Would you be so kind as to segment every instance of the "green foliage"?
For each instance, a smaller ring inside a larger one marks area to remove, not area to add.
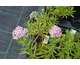
[[[67,20],[67,16],[68,16],[72,15],[70,16],[75,17],[71,14],[75,14],[73,13],[77,11],[72,10],[75,8],[71,6],[53,6],[55,7],[51,6],[47,6],[46,8],[46,12],[48,12],[48,14],[53,16],[57,18],[63,17],[64,18],[65,16]]]
[[[17,40],[19,44],[25,46],[25,48],[20,49],[24,51],[23,52],[19,54],[25,54],[29,56],[29,59],[75,59],[80,58],[80,40],[75,38],[73,34],[71,34],[71,29],[69,32],[68,28],[65,32],[67,33],[61,35],[61,37],[54,37],[54,38],[50,36],[49,32],[49,31],[52,27],[53,26],[58,24],[59,23],[58,19],[61,18],[66,17],[66,18],[71,15],[73,18],[73,15],[72,14],[76,11],[72,10],[75,8],[71,6],[57,6],[51,7],[53,6],[48,6],[40,13],[41,14],[37,16],[39,17],[35,17],[34,20],[31,20],[31,18],[28,22],[24,23],[25,27],[28,27],[28,31],[25,37],[23,37]],[[48,35],[49,37],[49,41],[48,39],[49,43],[48,44],[44,44],[43,41],[46,35]],[[37,42],[37,39],[41,40],[39,41],[41,42]]]
[[[29,41],[27,44],[26,42],[27,46],[21,50],[23,50],[23,52],[21,54],[27,53],[25,54],[29,55],[29,59],[38,59],[42,58],[47,59],[75,59],[80,58],[80,43],[79,39],[75,39],[74,35],[69,32],[72,32],[67,29],[66,32],[66,34],[62,34],[61,38],[57,37],[52,38],[54,37],[50,37],[49,42],[49,44],[43,44],[42,42],[38,43],[37,42],[35,43],[30,44],[32,43],[29,43],[33,40],[29,40]],[[28,49],[28,51],[25,50]],[[31,44],[31,46],[29,45]]]

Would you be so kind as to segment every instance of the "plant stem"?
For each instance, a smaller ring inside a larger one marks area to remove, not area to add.
[[[34,43],[40,34],[39,33],[33,42]]]
[[[41,31],[40,32],[37,36],[33,42],[34,43],[39,36],[45,29]]]

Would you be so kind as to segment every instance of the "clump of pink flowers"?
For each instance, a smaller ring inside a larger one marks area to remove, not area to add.
[[[26,35],[26,32],[28,32],[28,30],[20,26],[17,26],[13,31],[12,33],[13,39],[17,39],[22,37]]]
[[[50,29],[49,34],[50,32],[51,37],[56,37],[54,36],[61,37],[62,32],[61,34],[60,30],[61,32],[61,28],[55,25],[51,28],[53,29]]]
[[[30,14],[30,18],[38,17],[37,16],[38,12],[34,11]]]

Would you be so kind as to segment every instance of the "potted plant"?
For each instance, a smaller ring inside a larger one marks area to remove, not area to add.
[[[76,59],[80,58],[80,40],[77,38],[79,38],[79,34],[77,32],[77,36],[75,39],[74,34],[71,34],[72,28],[71,30],[67,29],[65,32],[65,34],[58,25],[59,21],[60,23],[59,19],[64,18],[65,16],[66,20],[68,16],[72,16],[73,18],[73,15],[72,14],[76,11],[72,10],[75,8],[71,6],[46,6],[44,10],[43,8],[42,11],[39,15],[36,11],[31,13],[30,16],[30,20],[28,22],[24,23],[24,27],[26,27],[28,28],[24,28],[20,26],[19,26],[14,29],[12,35],[13,33],[13,39],[16,39],[19,44],[23,46],[25,46],[19,50],[21,50],[23,51],[19,54],[26,54],[26,56],[30,59]],[[33,21],[31,18],[33,18],[34,17]]]

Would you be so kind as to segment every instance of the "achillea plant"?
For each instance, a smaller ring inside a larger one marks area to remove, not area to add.
[[[35,14],[33,14],[35,19],[36,20],[31,20],[31,18],[30,19],[28,22],[24,23],[24,26],[28,28],[27,29],[18,26],[18,28],[13,31],[13,39],[17,39],[17,40],[20,45],[24,45],[25,47],[26,48],[22,48],[20,49],[24,51],[23,52],[19,54],[25,54],[29,56],[28,58],[31,59],[75,59],[80,58],[80,40],[75,38],[73,34],[71,34],[71,29],[69,32],[68,28],[65,32],[66,32],[64,35],[61,29],[57,24],[59,23],[58,19],[61,18],[65,17],[67,18],[70,14],[73,18],[73,13],[76,12],[72,9],[74,9],[74,7],[68,6],[56,6],[58,7],[54,6],[55,7],[51,6],[47,6],[45,9],[44,8],[40,14],[39,16],[38,13],[36,17]],[[16,32],[17,29],[17,34]],[[31,17],[31,13],[30,16]]]

